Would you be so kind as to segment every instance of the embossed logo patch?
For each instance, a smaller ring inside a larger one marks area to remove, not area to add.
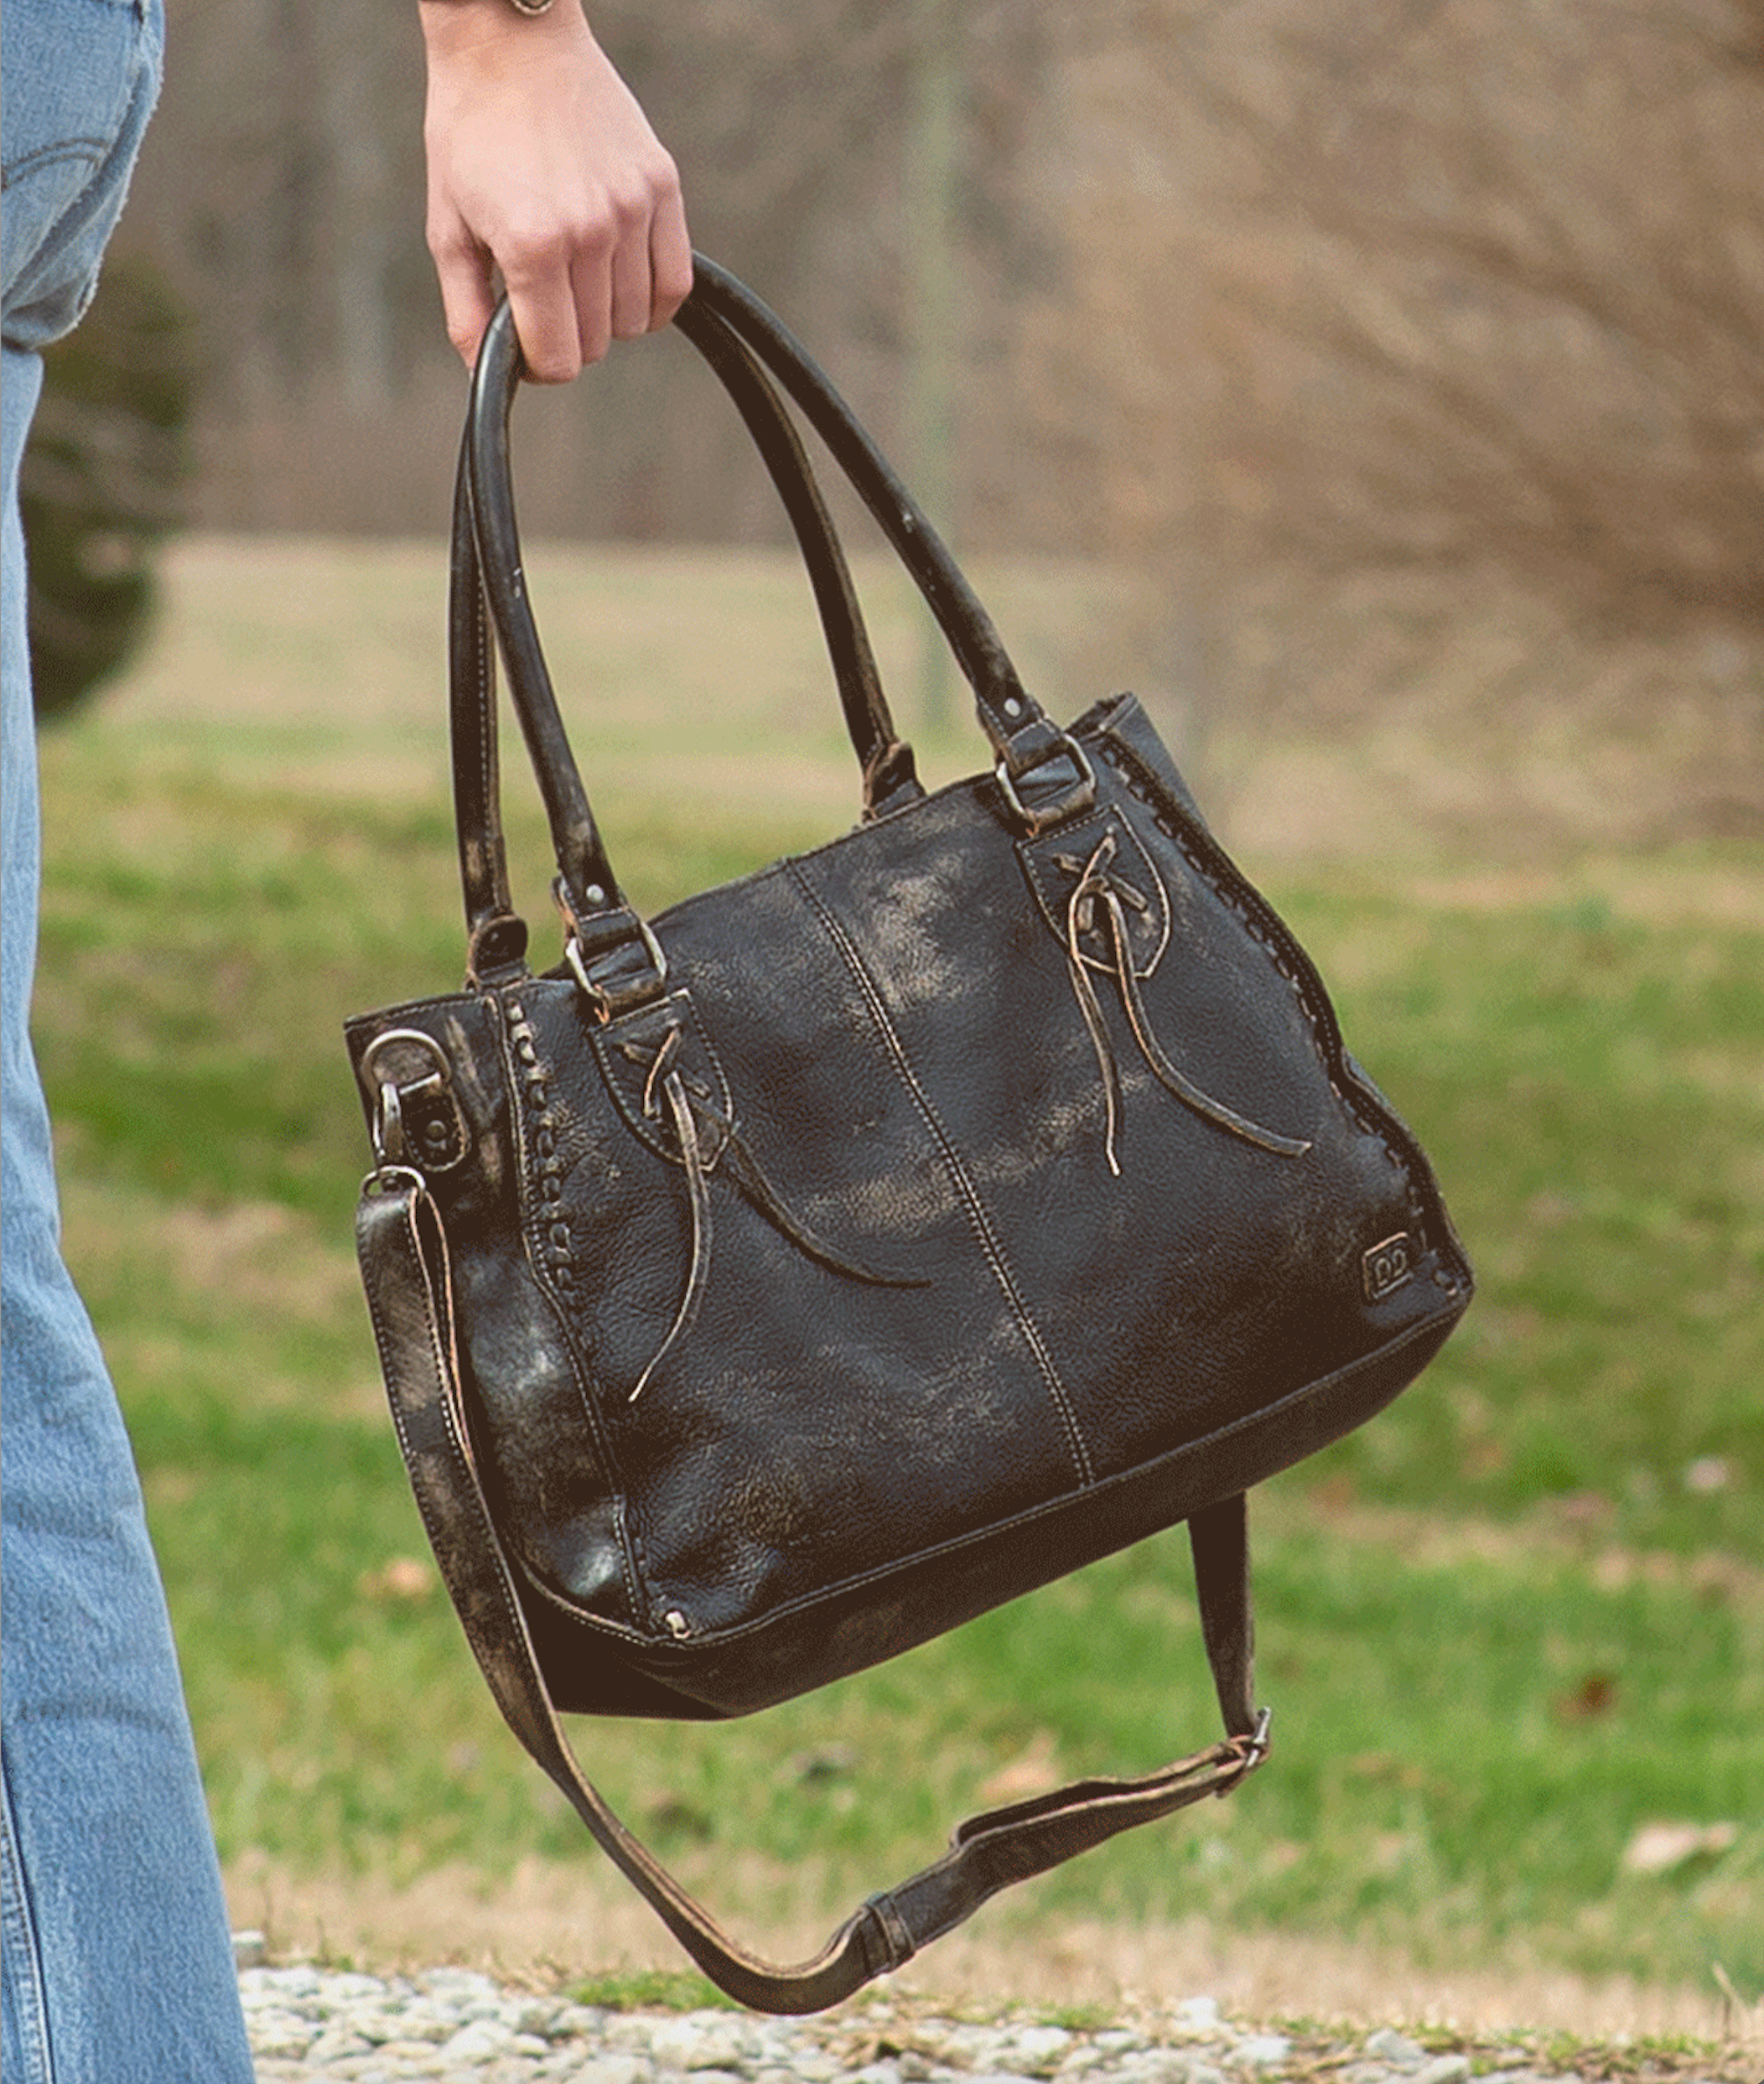
[[[1377,1304],[1414,1278],[1415,1246],[1409,1232],[1398,1233],[1371,1248],[1362,1255],[1362,1278],[1366,1299]]]

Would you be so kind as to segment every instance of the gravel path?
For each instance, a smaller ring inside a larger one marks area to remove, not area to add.
[[[1017,2019],[981,2023],[940,2016],[874,1996],[818,2019],[781,2021],[724,2011],[617,2011],[503,1987],[485,1975],[455,1967],[387,1977],[301,1966],[242,1967],[240,1980],[262,2084],[311,2084],[315,2078],[362,2084],[1556,2084],[1556,2080],[1622,2080],[1622,2084],[1764,2084],[1764,2061],[1735,2051],[1618,2046],[1559,2050],[1540,2037],[1511,2045],[1457,2043],[1436,2034],[1414,2038],[1393,2027],[1366,2031],[1260,2029],[1223,2017],[1213,1999],[1197,1996],[1154,2015],[1115,2025],[1059,2026]]]

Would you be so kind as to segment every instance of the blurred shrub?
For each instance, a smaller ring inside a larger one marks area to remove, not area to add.
[[[1066,11],[1041,214],[1070,272],[1045,289],[1027,285],[1020,399],[1036,413],[1023,446],[1042,458],[1045,524],[1147,573],[1143,624],[1120,677],[1171,687],[1180,709],[1175,733],[1215,815],[1272,733],[1383,727],[1439,749],[1441,775],[1484,775],[1518,845],[1577,829],[1586,809],[1611,842],[1764,831],[1764,0],[1117,0],[1113,8]],[[1636,787],[1593,786],[1586,759],[1595,744],[1633,757]],[[1409,801],[1424,785],[1409,761],[1392,790]]]
[[[1086,210],[1070,242],[1097,312],[1106,507],[1120,531],[1261,573],[1275,559],[1309,573],[1435,575],[1460,585],[1492,570],[1578,614],[1647,630],[1673,624],[1764,632],[1764,7],[1756,0],[1668,0],[1637,9],[1584,0],[1252,0],[1198,12],[1182,0],[1139,0],[1130,16],[1139,71],[1092,56],[1086,114],[1108,152],[1101,169],[1067,185]]]
[[[43,395],[23,469],[20,496],[29,557],[29,625],[36,713],[40,720],[65,714],[124,664],[146,633],[155,596],[154,562],[159,546],[175,522],[190,465],[185,433],[195,386],[191,326],[158,272],[140,260],[119,256],[107,267],[100,293],[80,328],[47,355]]]

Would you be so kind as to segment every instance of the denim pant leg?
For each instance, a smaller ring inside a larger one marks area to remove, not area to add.
[[[0,357],[0,850],[3,850],[0,1056],[0,2066],[8,2084],[242,2084],[252,2077],[218,1871],[164,1604],[124,1427],[93,1332],[61,1259],[49,1128],[27,1029],[37,917],[39,832],[18,494],[19,459],[42,374],[35,349],[70,325],[86,304],[158,82],[158,16],[136,0],[3,0],[5,338]]]

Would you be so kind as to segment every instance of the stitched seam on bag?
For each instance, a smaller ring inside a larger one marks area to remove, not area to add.
[[[501,820],[499,756],[495,724],[492,641],[488,625],[481,574],[472,607],[477,683],[474,714],[479,743],[478,752],[479,770],[484,778],[487,816]]]
[[[650,1619],[660,1608],[634,1542],[634,1532],[624,1507],[630,1487],[599,1419],[594,1400],[584,1386],[594,1374],[574,1335],[567,1309],[545,1271],[544,1254],[536,1248],[537,1222],[529,1191],[530,1161],[527,1111],[532,1102],[514,1058],[511,1027],[518,1017],[532,1035],[536,1063],[548,1086],[556,1086],[556,1071],[538,1057],[537,1034],[519,1003],[519,994],[532,988],[533,979],[490,998],[496,1009],[496,1035],[509,1097],[523,1247],[537,1287],[553,1312],[572,1366],[576,1398],[613,1499],[626,1592],[633,1616],[641,1622]]]
[[[1246,932],[1293,992],[1312,1034],[1314,1048],[1333,1094],[1362,1132],[1376,1140],[1403,1182],[1409,1222],[1429,1244],[1434,1257],[1429,1276],[1447,1294],[1460,1293],[1462,1287],[1443,1267],[1439,1245],[1431,1242],[1431,1218],[1414,1165],[1397,1147],[1382,1116],[1369,1112],[1366,1096],[1359,1091],[1346,1064],[1345,1045],[1331,1009],[1318,1003],[1304,975],[1283,957],[1271,938],[1270,928],[1289,941],[1293,937],[1270,908],[1246,887],[1239,888],[1222,879],[1204,848],[1166,806],[1164,791],[1136,753],[1110,732],[1101,739],[1098,747],[1134,795],[1144,802],[1158,826],[1179,849],[1192,870],[1242,922]]]
[[[1247,888],[1237,888],[1219,876],[1213,863],[1190,832],[1160,803],[1155,781],[1130,749],[1111,738],[1102,749],[1133,791],[1145,801],[1156,823],[1177,846],[1191,868],[1243,923],[1246,932],[1293,992],[1311,1032],[1314,1047],[1334,1096],[1362,1132],[1377,1142],[1403,1181],[1409,1222],[1425,1239],[1431,1226],[1414,1168],[1393,1143],[1383,1116],[1371,1112],[1347,1065],[1345,1041],[1331,1008],[1318,1003],[1304,976],[1283,957],[1271,938],[1270,928],[1290,940],[1290,934],[1270,908]],[[1435,1284],[1449,1293],[1457,1293],[1457,1284],[1445,1278],[1436,1252],[1429,1273]]]
[[[1069,1445],[1082,1485],[1087,1488],[1097,1481],[1093,1465],[1067,1392],[1051,1356],[1031,1317],[983,1204],[933,1105],[920,1083],[875,983],[845,929],[816,892],[795,863],[787,865],[793,879],[836,943],[893,1058],[899,1077],[938,1145],[994,1277],[1011,1309],[1066,1431]]]

